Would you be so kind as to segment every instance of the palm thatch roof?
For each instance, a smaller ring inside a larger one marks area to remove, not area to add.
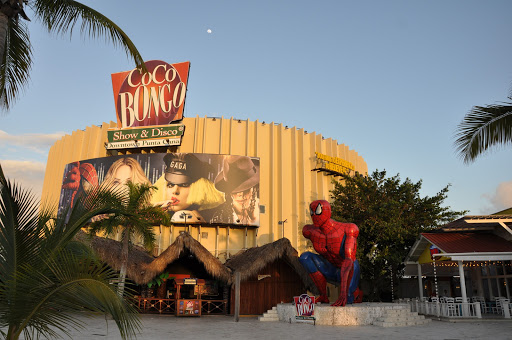
[[[187,232],[182,232],[169,247],[156,258],[153,261],[147,268],[144,278],[144,283],[148,282],[165,269],[167,265],[173,262],[179,258],[181,252],[187,249],[195,256],[198,261],[202,263],[208,273],[213,276],[213,277],[225,282],[230,282],[231,275],[230,270],[221,263],[221,261],[214,256]]]
[[[299,261],[298,253],[293,247],[287,238],[283,238],[274,242],[258,247],[250,248],[236,255],[227,261],[225,265],[234,273],[238,271],[241,275],[241,281],[244,281],[255,275],[269,264],[279,259],[283,260],[292,267],[299,276],[307,289],[313,293],[318,294],[318,290],[305,269]]]
[[[159,256],[155,258],[147,253],[140,247],[131,247],[129,252],[127,276],[137,284],[146,284],[159,274],[163,272],[168,265],[178,259],[183,251],[188,250],[200,262],[204,265],[205,269],[209,274],[218,279],[225,282],[230,282],[231,275],[229,269],[225,266],[195,239],[190,234],[185,232],[179,235],[174,242],[163,252]],[[100,259],[116,270],[120,270],[121,264],[121,242],[110,239],[99,237],[88,238],[83,232],[77,236],[78,240],[89,245],[93,249]]]

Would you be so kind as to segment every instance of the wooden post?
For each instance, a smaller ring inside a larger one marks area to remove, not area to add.
[[[423,290],[422,275],[422,271],[421,264],[418,263],[417,265],[418,275],[419,292],[419,296],[421,302],[423,299]]]
[[[235,321],[237,322],[239,321],[240,307],[240,286],[241,276],[239,271],[238,271],[236,272],[235,273],[235,309],[234,313]]]
[[[230,251],[229,246],[230,246],[229,244],[230,228],[231,227],[227,226],[226,231],[227,235],[226,242],[226,259],[229,259],[230,255],[229,257],[229,249]]]
[[[216,226],[216,230],[215,243],[215,257],[217,258],[219,257],[219,253],[218,249],[219,245],[219,226]]]

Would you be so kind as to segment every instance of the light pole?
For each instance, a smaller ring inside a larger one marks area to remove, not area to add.
[[[187,217],[190,218],[194,217],[193,216],[186,213],[187,212],[182,212],[179,216],[183,219],[187,229],[187,232],[190,232],[189,228],[186,223]]]
[[[284,226],[287,221],[287,219],[279,221],[278,220],[278,225],[282,225],[282,238],[284,238]]]

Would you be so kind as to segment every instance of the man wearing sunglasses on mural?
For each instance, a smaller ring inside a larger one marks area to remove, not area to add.
[[[362,294],[358,287],[360,273],[358,261],[356,260],[357,238],[360,230],[354,223],[341,223],[331,219],[331,207],[328,201],[318,200],[310,203],[310,213],[314,225],[305,225],[303,229],[303,235],[312,241],[314,249],[319,253],[305,252],[300,257],[300,261],[319,290],[321,295],[315,301],[329,303],[327,295],[326,283],[329,282],[340,286],[340,293],[336,302],[331,306],[343,306],[357,302],[361,302]]]
[[[223,162],[223,166],[222,170],[217,176],[215,180],[215,187],[220,191],[224,192],[226,197],[226,201],[217,211],[212,218],[211,223],[228,223],[259,226],[259,168],[250,157],[244,156],[226,156]]]

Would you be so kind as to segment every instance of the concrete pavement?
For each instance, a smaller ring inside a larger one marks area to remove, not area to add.
[[[427,325],[407,327],[385,328],[374,326],[316,326],[308,324],[293,324],[281,322],[260,322],[254,317],[242,317],[239,322],[235,322],[233,317],[221,316],[183,317],[143,314],[141,318],[144,329],[137,339],[184,339],[277,339],[281,340],[290,339],[298,340],[309,339],[409,339],[493,339],[512,339],[512,321],[481,321],[452,323],[434,320]],[[115,323],[99,315],[89,319],[80,314],[80,318],[86,322],[86,328],[80,331],[73,331],[71,335],[74,340],[104,339],[113,340],[121,339]]]

